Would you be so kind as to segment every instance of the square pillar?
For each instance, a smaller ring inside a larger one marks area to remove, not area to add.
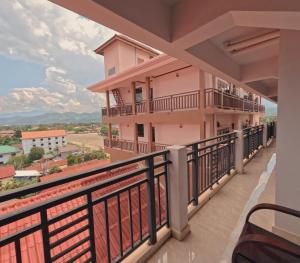
[[[138,153],[138,132],[137,125],[139,124],[135,123],[134,124],[134,135],[133,133],[134,139],[133,137],[134,151],[136,153]]]
[[[132,100],[131,98],[132,104],[132,114],[135,115],[136,113],[136,83],[134,80],[131,84],[131,92]]]
[[[106,101],[107,115],[109,118],[110,114],[110,99],[109,90],[107,90],[106,93]]]
[[[110,122],[108,125],[108,133],[109,147],[112,147],[112,125]]]
[[[153,132],[152,127],[153,127],[151,122],[149,123],[147,123],[147,127],[148,141],[147,139],[148,145],[148,152],[151,153],[152,151],[152,147],[153,141],[152,143]]]
[[[243,131],[241,130],[235,130],[237,138],[235,142],[235,168],[237,172],[238,173],[242,174],[244,171],[243,155],[244,151],[244,142]]]
[[[151,86],[151,81],[150,77],[146,77],[146,97],[145,95],[146,103],[146,112],[149,113],[150,113],[150,102],[151,104],[150,100]]]
[[[277,125],[278,124],[276,144],[277,149],[276,180],[275,194],[276,196],[276,203],[296,210],[300,210],[300,181],[299,170],[300,156],[299,152],[300,146],[299,134],[300,124],[299,120],[300,108],[299,97],[300,99],[300,91],[299,87],[300,79],[300,54],[299,50],[300,44],[300,31],[280,30],[280,36],[279,65],[278,109]],[[294,217],[276,213],[274,230],[281,230],[296,236],[300,237],[300,220]]]
[[[176,145],[168,147],[169,152],[169,159],[171,163],[169,166],[168,180],[169,184],[168,186],[169,202],[169,211],[170,227],[172,236],[178,240],[182,240],[190,233],[190,228],[188,222],[188,187],[187,164],[187,151],[186,147],[182,146],[177,146]]]

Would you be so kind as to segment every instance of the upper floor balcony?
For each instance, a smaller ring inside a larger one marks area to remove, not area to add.
[[[247,175],[234,176],[237,172],[241,172],[244,166],[244,159],[250,159],[261,151],[262,146],[267,146],[267,139],[274,137],[274,126],[267,129],[263,125],[243,130],[181,146],[175,146],[159,151],[70,176],[47,181],[0,194],[0,262],[95,262],[99,263],[114,262],[133,262],[148,258],[171,236],[181,241],[191,230],[193,234],[190,238],[172,245],[172,238],[149,261],[158,263],[163,258],[170,262],[183,262],[190,258],[202,259],[206,262],[216,262],[205,260],[219,257],[220,243],[225,247],[229,244],[227,240],[244,208],[248,206],[247,200],[253,202],[251,192],[256,186],[255,182],[265,181],[256,176],[257,171],[262,171],[275,148],[270,148],[269,154],[257,155],[261,166],[254,165],[248,170]],[[216,196],[214,201],[205,206],[206,210],[196,213],[227,181],[231,184],[221,197]],[[216,246],[218,253],[213,254],[210,248]],[[231,207],[231,217],[227,217],[228,207]],[[222,239],[222,235],[226,229],[227,239]],[[225,223],[228,228],[221,229]],[[229,246],[229,254],[233,251]]]
[[[234,95],[215,89],[205,89],[203,96],[199,90],[168,95],[147,100],[141,100],[136,102],[135,104],[131,103],[124,103],[120,105],[111,106],[110,108],[104,107],[102,109],[102,116],[105,117],[125,116],[139,114],[183,111],[200,109],[202,102],[204,109],[223,110],[229,110],[254,113],[265,113],[265,106],[258,103],[260,102],[239,97],[238,95]]]

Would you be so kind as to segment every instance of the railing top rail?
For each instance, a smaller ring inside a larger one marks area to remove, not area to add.
[[[168,98],[170,98],[172,96],[177,96],[186,95],[199,93],[199,90],[193,90],[195,91],[190,91],[181,93],[177,93],[163,96],[153,98],[153,100]]]
[[[224,137],[236,135],[236,132],[230,132],[232,133],[228,133],[221,135],[217,136],[206,139],[195,141],[191,143],[186,144],[183,146],[189,147],[193,146],[195,144],[199,144],[207,142],[213,140],[218,139]]]
[[[16,189],[11,190],[4,193],[0,193],[0,203],[19,197],[39,191],[48,189],[49,188],[67,183],[92,176],[101,173],[105,172],[142,161],[146,160],[148,158],[155,157],[166,154],[170,151],[166,149],[152,153],[146,154],[123,161],[118,161],[114,163],[104,166],[100,168],[96,168],[90,169],[84,173],[74,173],[73,175],[40,183],[23,187]],[[108,180],[110,180],[113,182],[116,178],[112,178]]]

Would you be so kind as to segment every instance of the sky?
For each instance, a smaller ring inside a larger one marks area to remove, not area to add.
[[[0,114],[19,112],[90,112],[98,111],[100,105],[104,98],[100,95],[90,92],[86,88],[90,85],[104,78],[104,70],[103,57],[94,53],[95,49],[116,33],[112,30],[45,0],[1,0],[0,19]],[[268,107],[273,105],[265,101]]]
[[[85,89],[90,85],[103,79],[103,57],[94,53],[94,49],[112,36],[115,32],[109,29],[45,0],[1,0],[0,19],[0,113],[40,111],[45,112],[53,111],[64,112],[92,112],[98,110],[102,97]]]

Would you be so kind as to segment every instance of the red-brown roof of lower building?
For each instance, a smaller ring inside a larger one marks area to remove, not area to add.
[[[15,175],[15,169],[13,165],[8,165],[4,166],[0,166],[0,179],[4,179],[12,177]]]

